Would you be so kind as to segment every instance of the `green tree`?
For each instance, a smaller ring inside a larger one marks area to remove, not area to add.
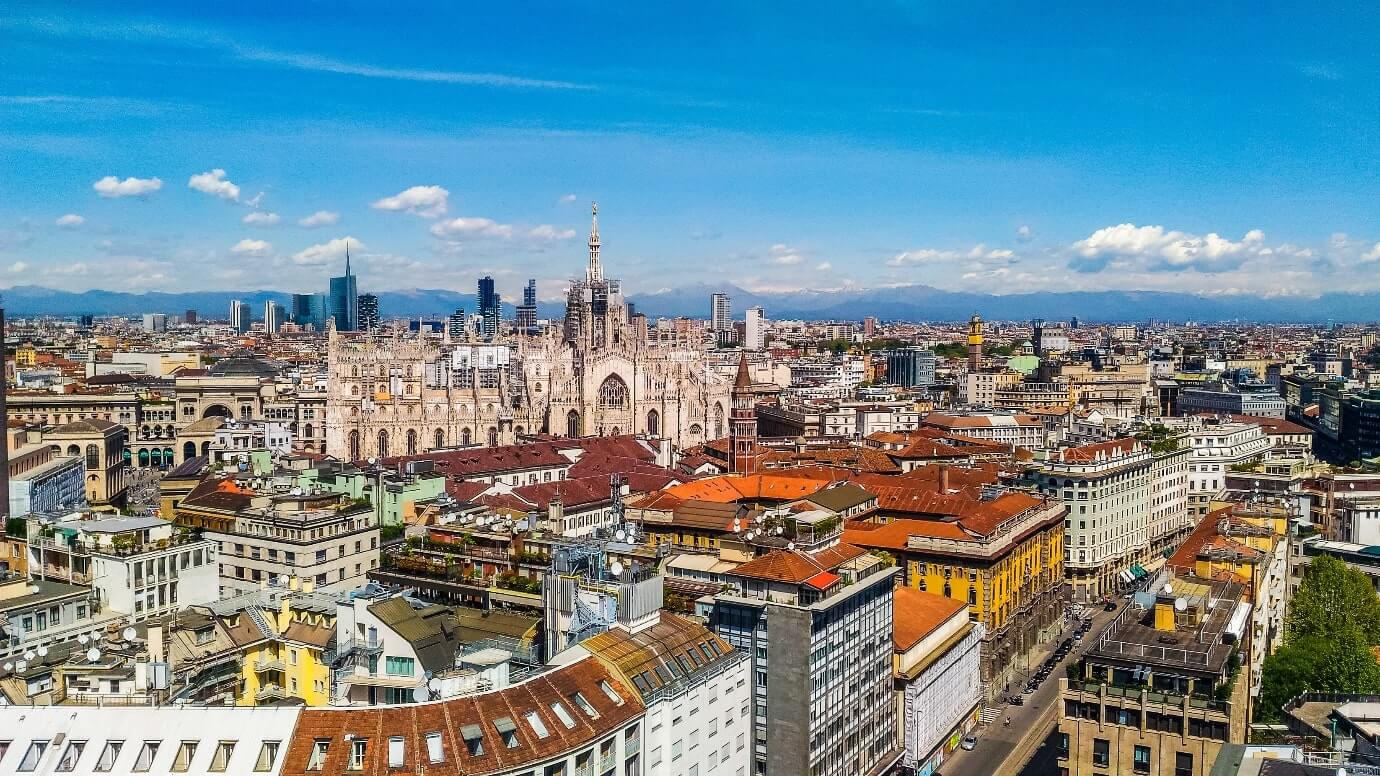
[[[1328,556],[1319,556],[1313,560],[1289,608],[1285,636],[1291,640],[1315,636],[1330,639],[1353,627],[1361,634],[1367,645],[1380,644],[1380,599],[1365,575],[1346,566],[1341,560]]]
[[[1287,644],[1265,659],[1262,674],[1262,687],[1256,710],[1257,721],[1275,722],[1280,719],[1282,707],[1293,698],[1313,688],[1314,677],[1318,672],[1318,663],[1326,647],[1325,640],[1310,637]]]
[[[1347,627],[1327,640],[1322,657],[1318,662],[1312,689],[1324,692],[1374,694],[1380,693],[1380,669],[1365,637],[1357,627]]]

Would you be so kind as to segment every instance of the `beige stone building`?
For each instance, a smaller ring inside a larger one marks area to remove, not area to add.
[[[130,467],[124,456],[127,430],[116,422],[100,419],[88,419],[65,424],[45,433],[42,439],[66,457],[81,457],[85,468],[85,493],[87,504],[97,508],[122,506],[129,483]]]
[[[325,452],[351,460],[413,454],[436,448],[509,444],[524,434],[547,433],[562,436],[609,435],[636,433],[667,438],[682,448],[726,436],[731,379],[712,370],[702,344],[648,342],[640,317],[631,315],[619,281],[603,278],[597,217],[589,241],[590,256],[584,279],[572,281],[563,324],[535,335],[500,336],[491,341],[456,342],[406,338],[344,335],[331,329],[328,354],[330,378],[325,410]]]

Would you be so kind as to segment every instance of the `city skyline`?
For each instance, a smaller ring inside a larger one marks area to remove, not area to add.
[[[421,287],[467,290],[485,273],[511,299],[535,276],[542,301],[557,299],[580,264],[588,202],[603,202],[608,256],[633,294],[648,294],[712,276],[749,291],[857,289],[919,284],[960,291],[1165,290],[1221,295],[1303,296],[1380,287],[1373,174],[1372,66],[1348,47],[1375,27],[1364,10],[1309,19],[1202,17],[1192,26],[1105,9],[1043,21],[1002,6],[969,15],[905,6],[823,21],[813,8],[788,21],[752,8],[712,7],[697,19],[678,19],[670,41],[657,15],[606,18],[594,9],[550,9],[518,44],[486,39],[475,31],[514,22],[502,12],[421,7],[404,19],[347,8],[327,19],[260,8],[253,19],[144,4],[119,17],[91,8],[24,6],[3,16],[14,78],[0,92],[1,157],[12,174],[0,183],[0,284],[140,292],[253,288],[268,268],[283,292],[318,291],[320,279],[339,271],[348,238],[362,286],[380,292]]]

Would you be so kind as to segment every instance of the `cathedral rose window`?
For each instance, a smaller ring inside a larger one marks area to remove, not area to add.
[[[625,408],[628,403],[629,393],[626,384],[616,375],[610,375],[601,385],[598,394],[598,400],[601,408],[614,408],[618,409]]]

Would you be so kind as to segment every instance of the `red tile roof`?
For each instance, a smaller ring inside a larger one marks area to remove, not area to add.
[[[813,579],[824,581],[819,575],[824,572],[831,572],[844,563],[865,553],[864,549],[846,544],[840,544],[815,553],[809,553],[793,550],[774,550],[739,566],[730,573],[735,576],[796,584],[801,584]]]
[[[921,591],[915,588],[902,586],[894,590],[893,607],[893,646],[899,651],[910,649],[966,607],[963,602],[932,593]]]

